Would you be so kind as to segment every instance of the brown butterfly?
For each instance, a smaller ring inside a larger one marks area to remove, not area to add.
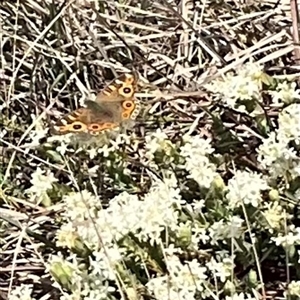
[[[115,79],[102,90],[97,96],[95,101],[89,100],[85,102],[86,107],[80,108],[67,114],[57,121],[53,128],[55,134],[80,133],[87,133],[95,135],[105,130],[112,129],[119,127],[120,124],[126,120],[135,119],[139,111],[139,103],[134,99],[138,78],[136,74],[128,74],[126,73]]]

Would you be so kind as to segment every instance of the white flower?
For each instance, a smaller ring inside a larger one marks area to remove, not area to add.
[[[203,243],[201,244],[206,244],[210,241],[210,237],[208,233],[206,228],[201,227],[198,223],[194,223],[192,228],[192,232],[191,239],[190,247],[193,247],[194,249],[198,249],[199,242]]]
[[[87,150],[87,154],[88,153],[91,160],[95,158],[98,152],[98,149],[93,147],[93,148]]]
[[[125,144],[127,145],[130,145],[131,143],[131,136],[129,135],[123,134],[119,133],[121,134],[118,134],[115,140],[116,141],[111,140],[111,144],[114,145],[115,145],[115,149],[116,149],[120,148],[118,147]]]
[[[273,167],[273,169],[276,164],[280,164],[281,169],[283,167],[282,166],[287,164],[290,160],[293,160],[297,158],[296,153],[294,149],[287,148],[287,143],[281,139],[277,139],[276,133],[272,132],[269,137],[270,138],[265,139],[259,149],[259,154],[258,158],[259,160],[265,168],[272,166]],[[284,172],[280,172],[281,174]]]
[[[284,103],[288,104],[298,99],[300,99],[300,90],[296,90],[296,82],[289,82],[285,81],[283,82],[278,84],[276,88],[276,91],[269,91],[269,94],[272,95],[272,100],[274,104]]]
[[[66,202],[69,206],[64,214],[64,215],[72,224],[71,228],[75,227],[79,236],[90,249],[94,249],[96,250],[105,247],[110,247],[115,242],[127,235],[129,232],[133,231],[137,228],[139,221],[139,216],[137,215],[135,210],[137,205],[141,205],[137,197],[124,193],[111,200],[110,205],[107,209],[100,209],[100,200],[85,191],[84,202],[79,195],[71,195],[71,198],[65,198]],[[87,206],[83,205],[86,201]],[[78,205],[75,204],[79,201]],[[73,201],[73,204],[69,204]]]
[[[146,285],[149,290],[153,293],[156,299],[164,300],[175,299],[187,300],[194,299],[195,292],[205,293],[205,287],[204,289],[205,280],[208,276],[204,273],[207,271],[207,268],[200,265],[196,260],[183,264],[179,261],[178,257],[173,255],[167,257],[167,261],[166,262],[169,276],[164,276],[151,279],[149,281]]]
[[[223,219],[219,221],[214,222],[207,230],[208,230],[210,239],[212,244],[218,244],[218,241],[225,239],[234,238],[239,238],[243,234],[242,225],[244,221],[240,218],[236,216],[231,216],[230,220],[226,221]]]
[[[206,139],[202,138],[198,135],[196,136],[184,135],[183,138],[185,145],[180,148],[181,149],[181,153],[185,156],[191,155],[192,154],[205,156],[206,155],[212,154],[214,152],[214,148],[212,148],[210,139]]]
[[[49,129],[47,128],[42,128],[38,126],[37,125],[36,129],[30,132],[29,136],[32,140],[31,146],[34,145],[40,145],[40,139],[45,138]]]
[[[237,70],[237,76],[232,73],[227,73],[224,78],[215,80],[205,86],[208,90],[213,91],[214,94],[220,94],[217,98],[224,102],[231,107],[240,111],[246,111],[245,106],[241,105],[237,105],[237,100],[251,100],[255,99],[261,102],[261,97],[262,77],[263,73],[262,70],[262,66],[258,65],[259,64],[247,63]]]
[[[166,276],[161,276],[163,277],[158,277],[150,279],[146,285],[148,290],[153,293],[155,298],[160,300],[181,299],[183,300],[185,298],[180,298],[178,294],[178,291],[171,287],[169,278]]]
[[[71,287],[72,296],[70,297],[65,294],[61,299],[69,300],[78,299],[90,299],[97,300],[114,299],[109,293],[115,290],[111,286],[110,288],[107,279],[110,278],[114,279],[116,276],[110,276],[110,273],[114,274],[114,271],[109,271],[110,267],[101,259],[96,255],[98,257],[95,261],[91,260],[89,270],[84,269],[82,264],[78,264],[77,257],[73,255],[65,259],[60,256],[52,256],[49,261],[47,268],[54,276],[59,276],[64,272],[63,277],[64,281],[68,283],[70,289]]]
[[[234,267],[234,263],[229,258],[225,258],[224,257],[223,262],[218,262],[213,258],[207,263],[206,264],[207,268],[212,272],[213,272],[214,276],[219,277],[221,282],[225,282],[228,277],[232,274],[232,271]]]
[[[56,235],[57,242],[56,243],[57,246],[66,247],[67,247],[70,249],[74,247],[75,245],[75,243],[78,238],[78,234],[76,230],[76,229],[71,222],[69,222],[64,224],[57,230]]]
[[[154,157],[154,154],[158,151],[164,151],[165,154],[171,156],[174,147],[173,145],[166,134],[161,129],[157,129],[156,132],[152,133],[146,135],[145,139],[146,145],[146,150],[145,157],[152,161]]]
[[[255,207],[258,207],[259,203],[262,201],[261,192],[265,190],[269,189],[267,182],[262,178],[260,174],[244,171],[237,171],[234,177],[229,180],[228,185],[228,193],[226,196],[229,201],[229,206],[233,209],[239,206],[243,203],[246,204],[250,204]]]
[[[207,155],[212,154],[214,150],[210,144],[210,140],[206,140],[198,136],[191,137],[187,136],[184,137],[185,145],[180,148],[180,153],[185,159],[185,163],[184,168],[191,174],[187,177],[194,179],[201,187],[209,188],[212,182],[217,175],[216,171],[216,166],[212,163],[208,159]]]
[[[280,113],[278,121],[279,127],[277,131],[270,134],[269,138],[265,139],[259,148],[258,155],[258,159],[261,163],[268,171],[273,178],[282,177],[287,175],[294,179],[300,176],[300,161],[295,149],[289,147],[290,140],[299,145],[300,143],[300,104],[291,104]]]
[[[52,143],[58,141],[58,142],[67,144],[71,142],[72,138],[72,134],[70,133],[71,134],[61,135],[53,135],[47,138],[47,142]]]
[[[97,221],[97,226],[101,231],[101,236],[106,242],[115,240],[117,241],[125,236],[130,232],[134,232],[140,228],[140,216],[139,214],[142,203],[136,195],[131,195],[125,192],[117,196],[109,202],[109,207],[101,212]]]
[[[65,206],[65,211],[63,215],[65,219],[72,223],[72,226],[64,228],[64,231],[73,230],[72,227],[76,228],[80,238],[92,249],[98,249],[103,244],[108,246],[132,232],[138,239],[152,243],[158,242],[161,234],[167,228],[177,233],[178,225],[179,211],[183,202],[180,195],[180,191],[177,187],[177,182],[173,179],[165,179],[165,181],[154,181],[152,187],[149,192],[142,201],[135,195],[130,195],[126,192],[119,195],[109,202],[109,206],[105,209],[100,209],[99,199],[93,196],[89,192],[73,193],[64,197]],[[65,234],[61,231],[60,238],[61,243],[69,242],[64,237]],[[101,243],[98,242],[100,237]]]
[[[86,190],[82,190],[84,191],[69,194],[64,196],[63,198],[65,210],[62,215],[66,218],[70,220],[75,220],[78,222],[89,220],[97,216],[97,212],[101,206],[99,198],[96,197]]]
[[[110,146],[110,147],[106,144],[104,145],[100,148],[98,148],[98,153],[102,154],[104,156],[102,157],[107,157],[109,156],[112,151],[113,153],[115,149],[113,148],[115,147]]]
[[[283,142],[287,143],[290,141],[295,141],[299,146],[300,142],[300,104],[292,104],[287,107],[279,114],[278,121],[278,139],[283,141]]]
[[[271,241],[272,239],[278,247],[280,245],[287,248],[288,248],[295,245],[299,245],[300,243],[300,228],[295,228],[294,226],[290,226],[290,231],[286,234],[288,235],[283,236],[283,234],[279,233],[277,237],[271,237]]]
[[[205,200],[201,199],[202,200],[193,200],[192,207],[193,207],[193,211],[196,213],[202,213],[202,209],[205,208]]]
[[[227,226],[226,225],[224,220],[220,220],[213,223],[207,230],[208,230],[210,239],[212,244],[218,244],[219,239],[220,240],[223,240],[226,236],[225,230],[223,229]]]
[[[159,241],[161,233],[168,227],[171,231],[176,231],[179,215],[179,209],[181,209],[182,200],[180,195],[180,191],[174,183],[167,180],[164,182],[159,181],[154,183],[149,193],[144,197],[144,201],[140,204],[139,221],[140,219],[139,225],[142,230],[135,235],[141,240],[146,241],[150,239],[149,243],[154,243]]]
[[[35,172],[31,175],[32,179],[30,181],[32,185],[26,192],[31,193],[37,196],[41,196],[42,195],[48,190],[52,189],[53,182],[57,182],[57,180],[54,176],[53,173],[48,170],[46,172],[46,176],[45,173],[42,169],[38,167]]]
[[[289,219],[289,216],[286,211],[285,212],[280,204],[276,201],[277,202],[268,202],[264,203],[264,208],[266,209],[262,211],[262,213],[268,223],[269,227],[268,229],[271,234],[275,231],[273,230],[279,230],[283,225],[285,220]]]
[[[19,299],[26,300],[34,300],[36,299],[31,297],[32,289],[32,285],[28,285],[22,284],[20,286],[16,286],[11,292],[8,296],[8,300],[21,300]]]
[[[247,294],[242,293],[238,294],[239,293],[236,293],[230,296],[226,296],[225,299],[226,300],[257,300],[257,298],[253,297],[250,296],[250,295],[246,293]]]
[[[68,146],[70,144],[67,144],[62,141],[61,144],[56,147],[56,151],[62,155],[66,155],[64,154],[69,151]],[[71,149],[72,153],[74,150],[72,151]]]
[[[98,251],[94,251],[93,254],[93,259],[90,258],[90,266],[91,272],[90,274],[94,276],[99,278],[100,275],[103,279],[116,280],[117,280],[117,277],[115,264],[122,261],[124,254],[121,249],[117,246],[119,245],[114,244],[109,247],[103,248]]]
[[[299,159],[295,150],[287,146],[287,140],[282,139],[277,137],[275,132],[271,132],[270,136],[266,139],[264,139],[263,144],[259,147],[258,152],[258,160],[263,167],[267,169],[271,177],[275,178],[283,176],[288,172],[294,178],[299,176],[300,172]]]
[[[243,233],[242,226],[244,222],[245,221],[238,216],[229,216],[229,220],[227,222],[228,229],[228,233],[227,238],[240,238]]]
[[[291,296],[295,296],[300,297],[300,281],[293,281],[295,280],[291,281],[288,285],[288,295]]]
[[[262,164],[265,168],[271,166],[276,160],[281,159],[286,150],[286,142],[281,141],[283,140],[278,140],[277,138],[276,131],[275,133],[274,131],[270,133],[269,137],[263,140],[263,144],[259,146],[258,155],[258,159]]]

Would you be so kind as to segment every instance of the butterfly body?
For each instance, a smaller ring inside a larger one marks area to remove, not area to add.
[[[67,114],[55,124],[54,128],[55,134],[80,133],[88,133],[92,135],[95,135],[105,130],[116,128],[123,122],[129,119],[133,119],[138,115],[139,106],[137,102],[134,98],[134,94],[136,90],[137,78],[134,74],[124,74],[116,79],[103,89],[97,96],[96,101],[86,100],[86,107],[80,108]]]

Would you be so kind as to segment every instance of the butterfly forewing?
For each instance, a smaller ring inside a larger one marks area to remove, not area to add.
[[[137,80],[137,78],[135,74],[124,74],[114,80],[103,89],[97,96],[96,102],[97,101],[117,101],[115,102],[121,101],[125,99],[133,98],[134,94],[136,90]]]

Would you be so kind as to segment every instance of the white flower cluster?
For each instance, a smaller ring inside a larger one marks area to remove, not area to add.
[[[289,82],[283,81],[285,82],[279,83],[276,87],[276,91],[269,91],[269,93],[272,97],[272,102],[276,105],[286,103],[284,104],[289,104],[298,99],[300,99],[300,90],[296,90],[297,85],[296,82]]]
[[[278,140],[288,143],[288,142],[293,141],[298,145],[300,145],[300,105],[298,104],[292,104],[283,109],[283,111],[279,114],[278,121],[278,130],[277,132]]]
[[[46,190],[52,189],[53,186],[52,186],[54,182],[57,182],[57,180],[54,176],[52,172],[48,171],[46,172],[42,170],[42,169],[38,167],[35,172],[31,175],[32,179],[31,178],[30,182],[32,185],[26,192],[31,193],[39,196],[43,194],[48,191]]]
[[[31,295],[32,291],[32,287],[31,285],[27,285],[21,284],[20,286],[16,286],[11,292],[8,296],[8,300],[21,300],[19,299],[26,300],[35,300],[35,298],[32,298]]]
[[[180,222],[179,215],[181,211],[181,206],[185,204],[180,195],[176,180],[172,177],[164,182],[154,181],[151,189],[141,202],[136,196],[123,193],[111,200],[107,209],[103,210],[99,209],[96,198],[87,192],[75,193],[63,198],[67,209],[63,217],[70,220],[69,225],[64,226],[58,233],[58,245],[70,247],[74,245],[74,240],[65,237],[69,234],[75,234],[75,239],[80,238],[92,249],[94,258],[90,260],[90,268],[85,277],[81,275],[75,276],[74,281],[81,279],[80,289],[77,293],[86,295],[86,299],[91,299],[92,295],[95,299],[105,299],[105,293],[109,293],[105,279],[115,280],[116,274],[116,267],[126,256],[126,246],[118,246],[118,242],[131,233],[142,242],[146,242],[155,245],[163,244],[161,234],[167,230],[177,234],[183,230],[193,231],[192,236],[191,247],[196,249],[200,240],[205,243],[209,240],[217,242],[226,238],[238,238],[242,235],[241,231],[243,220],[236,216],[226,222],[216,223],[207,230],[189,222],[184,223]],[[212,272],[217,279],[224,283],[230,275],[233,267],[233,262],[229,259],[227,254],[220,257],[219,261],[213,259],[204,266],[196,260],[182,264],[172,249],[172,243],[168,248],[164,250],[169,275],[153,278],[149,280],[147,287],[157,299],[193,299],[195,293],[200,293],[203,299],[211,297],[213,293],[206,282],[207,272]],[[88,215],[88,209],[93,219],[89,222]],[[84,205],[78,202],[84,201]],[[199,212],[198,207],[195,212]],[[63,298],[67,300],[72,298]]]
[[[208,268],[214,275],[214,277],[220,279],[220,281],[224,283],[231,275],[234,267],[234,263],[233,263],[232,259],[228,258],[224,258],[222,262],[218,262],[214,259],[212,259],[206,264]]]
[[[62,155],[64,155],[69,152],[73,154],[74,150],[71,146],[74,142],[81,146],[76,149],[76,153],[80,153],[82,151],[86,151],[89,155],[90,159],[94,159],[98,153],[104,157],[108,157],[112,153],[114,153],[119,150],[125,145],[130,146],[133,150],[137,150],[138,145],[138,141],[134,133],[130,135],[120,133],[114,136],[114,132],[108,133],[104,133],[94,137],[88,139],[83,137],[80,140],[80,137],[65,135],[59,136],[55,136],[48,138],[48,142],[58,141],[61,143],[56,147],[56,151]],[[107,136],[109,134],[109,140]]]
[[[189,247],[193,249],[194,250],[198,249],[198,246],[199,242],[203,244],[207,244],[210,240],[210,238],[206,228],[205,228],[201,225],[196,222],[193,222],[191,230],[191,238]]]
[[[125,248],[118,247],[118,242],[132,232],[140,241],[148,242],[152,244],[161,242],[161,233],[168,228],[172,231],[176,231],[178,222],[179,215],[178,211],[181,207],[182,202],[176,180],[172,178],[164,182],[158,181],[154,182],[152,188],[141,202],[136,196],[123,193],[111,200],[107,209],[99,209],[96,198],[87,192],[73,193],[64,197],[66,210],[63,218],[68,219],[69,223],[61,227],[57,234],[58,245],[71,248],[76,246],[76,241],[81,240],[90,248],[94,250],[93,255],[97,258],[90,261],[91,270],[89,272],[90,275],[100,273],[106,275],[102,277],[113,279],[115,275],[115,265],[121,262],[124,255]],[[93,290],[90,283],[88,290]]]
[[[199,136],[184,136],[185,144],[180,149],[180,153],[185,159],[185,163],[183,167],[191,174],[187,177],[193,179],[202,187],[209,188],[212,182],[216,177],[218,175],[216,171],[216,166],[209,161],[208,155],[213,153],[214,151],[210,144],[210,141],[204,139]]]
[[[283,208],[279,203],[278,201],[273,201],[275,202],[265,202],[263,206],[262,213],[262,214],[267,222],[267,227],[269,232],[273,234],[274,232],[279,231],[279,230],[284,228],[284,225],[287,220],[291,218],[291,217]]]
[[[184,145],[179,148],[179,154],[185,161],[182,165],[178,164],[175,166],[186,170],[189,172],[188,178],[194,179],[201,187],[209,188],[212,182],[217,176],[216,167],[210,160],[208,156],[214,152],[214,150],[210,144],[210,140],[207,140],[198,136],[192,136],[187,135],[183,137]],[[159,168],[155,162],[155,154],[162,151],[164,155],[164,162],[169,164],[173,162],[173,155],[177,151],[174,144],[169,140],[167,135],[159,129],[159,130],[146,136],[146,149],[145,156],[148,160],[149,167],[150,166],[157,169]]]
[[[246,111],[244,106],[240,105],[237,106],[237,100],[252,100],[254,99],[261,102],[262,75],[263,74],[262,69],[264,67],[257,64],[251,63],[247,63],[240,67],[237,71],[237,75],[227,73],[224,78],[219,80],[215,80],[205,86],[207,89],[215,94],[219,94],[218,99],[225,102],[226,104],[235,109],[242,111]]]
[[[72,300],[76,299],[97,300],[116,299],[109,294],[115,290],[115,288],[109,286],[108,281],[110,279],[115,279],[113,272],[107,272],[108,268],[104,264],[102,259],[99,261],[97,256],[94,262],[92,261],[88,271],[86,270],[79,265],[76,256],[72,255],[66,259],[62,258],[59,254],[51,257],[47,266],[48,270],[66,284],[67,282],[68,289],[72,293],[64,293],[60,298],[60,300]],[[54,285],[58,287],[57,283]]]
[[[263,179],[261,175],[252,172],[242,171],[236,171],[234,177],[229,180],[228,185],[228,192],[226,196],[229,201],[229,208],[233,209],[242,205],[242,203],[251,205],[257,208],[262,200],[261,192],[265,190],[270,189],[265,179]]]
[[[97,152],[103,155],[103,157],[108,157],[110,153],[114,153],[119,150],[121,149],[119,148],[125,145],[129,146],[128,145],[135,150],[137,149],[138,145],[137,139],[135,135],[136,134],[131,134],[130,136],[125,134],[119,134],[113,139],[109,139],[110,145],[106,144],[101,147],[97,149]],[[93,149],[91,149],[90,156],[91,160],[93,158],[92,153]]]
[[[227,221],[221,220],[216,222],[209,226],[208,230],[211,243],[216,245],[221,241],[225,239],[235,238],[237,239],[241,237],[243,233],[242,227],[244,220],[237,216],[233,216]]]
[[[100,210],[96,198],[87,192],[75,193],[64,197],[66,208],[64,215],[74,225],[65,225],[58,232],[58,238],[60,245],[67,246],[65,236],[68,235],[74,226],[77,228],[79,236],[94,249],[97,249],[99,245],[99,234],[105,245],[110,245],[113,241],[117,241],[132,232],[142,241],[158,242],[162,231],[167,227],[174,231],[177,227],[178,214],[177,210],[180,209],[182,202],[175,178],[167,180],[154,182],[152,187],[147,195],[146,194],[142,202],[134,195],[130,195],[126,192],[121,194],[110,201],[108,209]],[[89,219],[87,213],[91,214]],[[67,234],[63,233],[66,229]]]
[[[53,187],[53,183],[57,182],[57,180],[54,176],[53,173],[48,170],[46,171],[48,172],[43,171],[42,169],[38,167],[35,172],[31,175],[32,179],[31,178],[30,183],[33,185],[28,189],[26,191],[26,192],[30,197],[30,201],[36,203],[42,203],[46,206],[51,203],[50,202],[50,198],[48,196],[47,191],[52,189]]]
[[[285,293],[287,297],[288,300],[290,296],[294,297],[292,296],[297,296],[299,299],[300,295],[300,281],[294,281],[294,280],[290,282],[288,286],[288,293]]]
[[[162,152],[171,159],[172,159],[172,152],[174,148],[173,144],[171,142],[165,132],[164,133],[161,129],[155,130],[157,131],[146,135],[145,140],[145,149],[146,151],[144,155],[148,160],[152,168],[157,168],[157,167],[154,162],[155,158],[155,154],[160,151]]]
[[[65,208],[62,216],[69,220],[79,222],[83,222],[92,218],[95,218],[98,211],[101,207],[101,205],[98,198],[87,191],[84,190],[79,193],[75,192],[68,194],[63,197],[64,207]]]
[[[177,256],[173,255],[171,256],[167,256],[166,262],[168,270],[169,276],[166,275],[161,277],[157,277],[149,280],[149,281],[146,285],[149,290],[153,293],[156,299],[164,300],[175,299],[187,300],[194,299],[196,293],[201,293],[201,300],[210,297],[210,291],[205,288],[207,275],[205,273],[207,272],[207,268],[202,266],[195,260],[182,264]]]
[[[225,299],[226,300],[256,300],[260,298],[254,297],[253,297],[247,293],[236,293],[230,296],[226,296]]]
[[[32,141],[30,144],[31,147],[40,145],[40,139],[46,137],[48,130],[48,128],[44,129],[44,123],[43,125],[42,120],[40,117],[36,118],[37,117],[33,114],[31,114],[31,117],[35,126],[35,130],[30,131],[29,136],[32,140]]]
[[[272,178],[284,177],[288,174],[293,179],[299,177],[300,173],[300,160],[294,148],[290,147],[289,143],[293,141],[296,145],[300,144],[300,104],[291,104],[280,113],[278,121],[279,127],[275,132],[271,132],[270,136],[264,140],[258,151],[258,160],[261,162],[262,166],[266,168]]]
[[[288,249],[288,248],[293,247],[296,245],[300,245],[300,228],[293,225],[292,225],[288,228],[286,236],[279,232],[277,237],[271,237],[271,240],[275,242],[276,246],[281,246]]]

